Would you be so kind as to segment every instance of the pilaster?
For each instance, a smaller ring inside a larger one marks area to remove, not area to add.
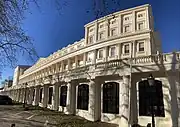
[[[120,100],[121,98],[120,105],[121,108],[120,109],[120,115],[122,116],[121,120],[121,124],[124,125],[128,125],[129,115],[130,112],[129,111],[130,106],[129,101],[129,76],[123,76],[123,83],[121,85],[120,96],[121,94],[120,98],[121,96]]]
[[[67,111],[64,113],[69,114],[75,114],[75,105],[76,101],[75,103],[76,97],[76,86],[75,82],[69,80],[68,82],[67,80],[67,94],[66,107]]]
[[[40,86],[36,86],[35,88],[35,92],[33,105],[38,105],[40,100]]]

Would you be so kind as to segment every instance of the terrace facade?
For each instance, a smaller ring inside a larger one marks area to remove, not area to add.
[[[179,104],[180,104],[179,100],[180,94],[179,90],[180,82],[180,52],[166,53],[162,53],[161,48],[161,40],[159,39],[158,32],[154,31],[153,18],[151,7],[149,4],[140,6],[120,11],[98,19],[85,25],[85,37],[79,41],[55,52],[46,58],[41,58],[32,66],[24,70],[20,73],[19,71],[21,67],[17,67],[14,74],[15,76],[13,83],[14,85],[10,88],[6,89],[7,93],[15,100],[19,102],[24,102],[25,99],[28,104],[36,105],[63,112],[67,114],[74,114],[83,117],[88,120],[95,121],[99,120],[110,123],[114,123],[124,127],[137,123],[142,126],[145,126],[151,122],[150,107],[146,97],[148,90],[146,79],[150,73],[155,77],[156,81],[155,105],[154,109],[156,118],[155,119],[157,127],[167,127],[180,125]]]

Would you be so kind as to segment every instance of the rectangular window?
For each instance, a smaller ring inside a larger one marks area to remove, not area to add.
[[[89,44],[93,43],[94,39],[93,36],[90,36],[89,39]]]
[[[139,52],[143,52],[144,50],[144,42],[139,42]]]
[[[111,36],[117,35],[116,34],[116,29],[114,28],[115,29],[111,29]]]
[[[158,117],[165,117],[164,108],[163,98],[162,83],[161,81],[155,80],[155,84],[154,86],[150,86],[147,80],[143,80],[145,81],[140,81],[138,86],[139,86],[139,116],[150,116],[152,115],[152,111],[153,111],[155,116]]]
[[[125,54],[129,54],[130,50],[129,52],[129,44],[125,44],[127,45],[124,45],[124,52]]]
[[[128,25],[124,27],[124,32],[129,32],[130,30],[130,26]]]
[[[100,33],[99,34],[99,40],[103,39],[104,37],[104,33],[102,32]]]
[[[52,104],[52,100],[53,92],[53,87],[49,87],[49,89],[48,94],[49,92],[48,104]]]
[[[115,47],[111,47],[110,50],[110,56],[113,57],[116,55],[116,47],[114,46]]]
[[[99,60],[101,58],[103,58],[103,50],[101,48],[98,52],[98,56]]]
[[[141,22],[139,23],[138,24],[138,30],[140,30],[144,29],[144,24],[145,23]]]

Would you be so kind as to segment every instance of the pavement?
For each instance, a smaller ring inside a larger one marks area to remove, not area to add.
[[[117,125],[110,124],[101,122],[92,122],[85,119],[81,117],[73,115],[67,115],[60,112],[54,111],[49,110],[49,109],[31,106],[25,106],[29,109],[25,111],[22,104],[16,104],[14,105],[0,105],[0,127],[117,127]],[[12,126],[10,125],[15,124],[15,126]]]
[[[15,124],[15,127],[56,127],[56,126],[55,122],[49,120],[42,115],[37,115],[35,111],[34,110],[24,111],[24,108],[23,110],[22,105],[0,105],[0,127],[11,127],[12,124]]]

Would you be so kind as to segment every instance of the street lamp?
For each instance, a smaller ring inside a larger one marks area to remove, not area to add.
[[[151,73],[150,75],[147,79],[148,83],[150,87],[150,91],[152,96],[150,97],[149,97],[151,105],[151,109],[152,121],[152,127],[155,127],[155,123],[154,114],[154,109],[153,96],[155,92],[154,89],[153,85],[154,87],[155,83],[155,80],[153,76],[152,75]]]

